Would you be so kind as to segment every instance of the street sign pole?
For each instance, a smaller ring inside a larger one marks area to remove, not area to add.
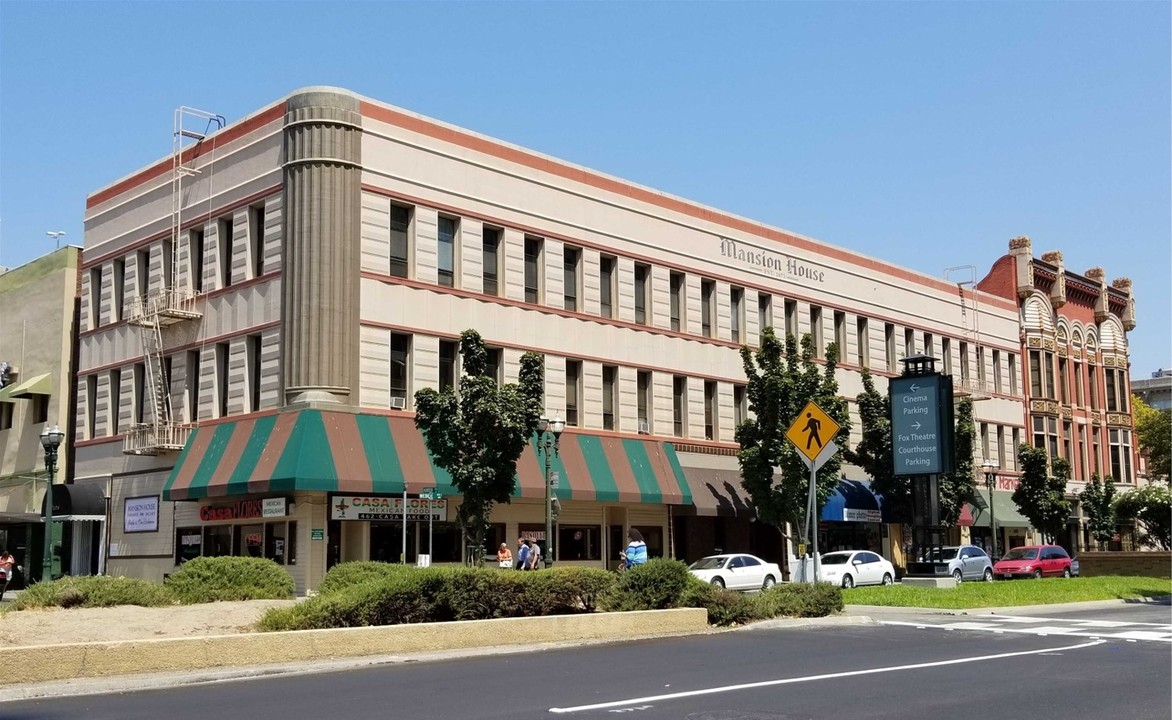
[[[408,503],[407,496],[407,488],[405,483],[403,492],[402,521],[402,535],[401,558],[401,564],[406,564],[407,550],[407,507]]]
[[[816,583],[820,581],[820,561],[818,541],[817,494],[817,471],[836,454],[839,448],[833,441],[840,429],[840,425],[813,401],[807,403],[788,428],[786,435],[810,470],[810,475],[804,540],[812,538],[813,562],[814,567],[813,580]],[[805,561],[802,557],[803,571],[805,567]]]

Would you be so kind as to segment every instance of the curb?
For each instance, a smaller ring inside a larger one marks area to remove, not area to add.
[[[968,608],[943,608],[865,605],[845,605],[843,613],[866,615],[900,614],[915,615],[939,615],[958,616],[1041,612],[1050,613],[1070,612],[1131,606],[1172,606],[1172,596],[1157,596],[1144,599],[1116,599],[1047,604]]]
[[[729,629],[728,632],[733,632],[749,630],[845,626],[875,625],[879,623],[867,615],[841,614],[839,615],[814,618],[788,618],[765,620]]]

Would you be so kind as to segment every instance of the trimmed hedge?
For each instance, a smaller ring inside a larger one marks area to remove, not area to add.
[[[617,584],[606,600],[606,610],[625,611],[667,609],[680,607],[685,589],[694,578],[685,563],[677,560],[657,558],[631,568],[620,575]]]
[[[76,608],[108,607],[120,605],[134,605],[146,607],[157,607],[175,604],[174,596],[159,584],[135,578],[100,576],[67,576],[54,581],[35,583],[20,594],[12,604],[12,610],[49,607]]]
[[[379,580],[415,570],[411,566],[374,561],[352,561],[338,564],[328,570],[322,582],[317,589],[318,594],[325,595],[356,585],[362,584],[374,580]]]
[[[260,599],[290,599],[294,597],[295,585],[293,578],[283,567],[268,559],[247,557],[220,556],[216,557],[199,557],[188,561],[176,572],[167,578],[164,585],[180,603],[191,604],[221,601],[238,601]]]

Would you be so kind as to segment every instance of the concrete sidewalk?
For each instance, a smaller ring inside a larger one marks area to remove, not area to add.
[[[964,616],[1042,613],[1046,614],[1111,608],[1132,605],[1172,606],[1172,596],[1161,596],[1145,599],[1117,599],[1066,603],[970,608],[961,609],[864,605],[846,605],[842,614],[868,617],[887,615],[939,615]]]

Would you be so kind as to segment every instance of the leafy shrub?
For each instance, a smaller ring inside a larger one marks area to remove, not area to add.
[[[726,626],[745,623],[758,618],[755,614],[756,608],[749,596],[717,587],[693,577],[683,592],[681,599],[681,607],[707,608],[709,625]]]
[[[413,570],[409,572],[390,573],[386,577],[340,588],[328,594],[319,595],[287,608],[271,608],[258,620],[257,629],[264,631],[298,630],[387,625],[437,621],[438,588],[442,588],[442,571],[435,569]]]
[[[49,607],[71,608],[76,607],[109,607],[119,605],[134,605],[146,607],[160,607],[174,604],[175,600],[171,593],[159,584],[135,578],[100,576],[67,576],[51,582],[35,583],[19,595],[12,604],[13,610]]]
[[[234,601],[258,599],[287,599],[293,597],[295,590],[293,578],[284,568],[270,560],[261,558],[220,556],[222,557],[199,557],[186,562],[181,569],[167,578],[165,585],[181,603],[188,604],[222,601]]]
[[[548,572],[536,574],[536,578],[544,581],[542,590],[548,599],[547,614],[569,614],[595,612],[602,598],[614,588],[617,579],[613,573],[597,568],[562,567],[555,568]]]
[[[823,617],[842,610],[843,606],[842,590],[838,586],[827,583],[810,584],[794,583],[775,586],[752,596],[751,601],[754,607],[754,615],[759,618],[788,617]]]
[[[338,564],[332,567],[326,574],[324,579],[317,589],[318,594],[329,594],[351,586],[361,584],[373,580],[381,580],[394,575],[412,571],[414,568],[406,565],[372,561],[355,561]]]
[[[658,558],[636,566],[621,574],[612,592],[608,593],[605,603],[606,609],[621,611],[665,609],[680,607],[683,593],[693,576],[689,573],[686,564],[680,561],[662,558]]]

